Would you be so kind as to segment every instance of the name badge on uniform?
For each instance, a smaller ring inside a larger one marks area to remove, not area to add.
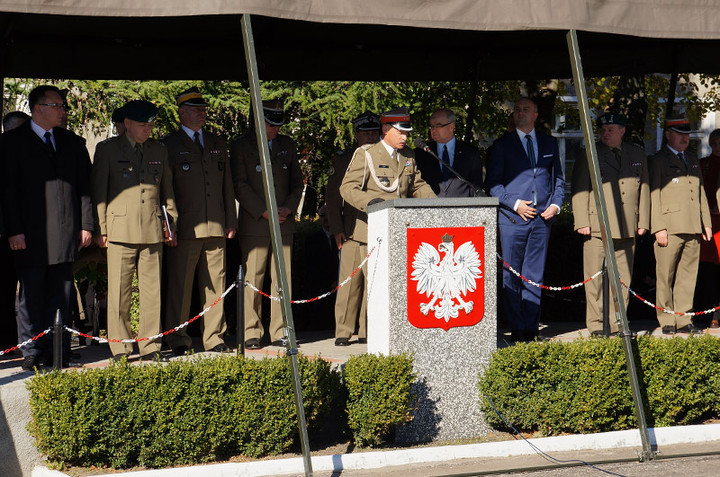
[[[387,165],[382,165],[382,164],[377,167],[382,168],[389,168],[389,166]]]
[[[190,164],[188,162],[184,162],[181,167],[184,172],[189,172],[191,168]]]
[[[262,172],[262,168],[260,164],[257,164],[255,169],[256,171],[256,172],[260,173]]]

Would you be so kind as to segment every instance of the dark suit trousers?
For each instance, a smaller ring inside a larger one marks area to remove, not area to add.
[[[550,224],[539,217],[524,225],[513,224],[507,225],[500,225],[500,235],[503,259],[515,270],[528,279],[542,285],[550,231]],[[504,267],[503,274],[503,306],[511,331],[530,332],[537,333],[540,317],[540,305],[541,291],[538,287],[528,284]],[[518,222],[523,219],[517,216]]]
[[[7,238],[3,236],[0,240],[0,347],[4,350],[17,344],[17,335],[16,310],[17,278]]]
[[[70,309],[71,297],[74,297],[72,262],[46,266],[24,266],[15,261],[16,271],[21,285],[18,306],[18,338],[20,343],[35,336],[48,328],[52,325],[57,310],[59,309],[64,323],[69,323],[71,319]],[[47,335],[21,348],[24,356],[38,356],[43,354],[50,355],[52,348],[52,335]],[[69,333],[63,333],[63,342],[65,355],[69,352],[70,337]]]

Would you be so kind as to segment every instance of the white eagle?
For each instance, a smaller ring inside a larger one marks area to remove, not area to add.
[[[412,279],[417,281],[417,290],[420,294],[425,293],[427,297],[433,296],[430,302],[420,304],[420,310],[425,315],[434,310],[436,318],[448,321],[459,316],[459,309],[463,309],[467,315],[473,308],[473,301],[464,301],[462,297],[476,289],[476,280],[482,276],[480,268],[481,263],[478,253],[471,241],[464,242],[455,252],[451,235],[445,234],[437,249],[426,242],[422,242],[414,257],[412,265],[413,269]],[[444,252],[445,256],[441,260],[439,252]]]

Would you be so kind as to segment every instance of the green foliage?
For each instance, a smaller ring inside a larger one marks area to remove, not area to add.
[[[170,362],[167,366],[154,365],[132,366],[123,360],[106,368],[74,372],[53,372],[36,376],[28,384],[32,417],[29,429],[35,438],[39,450],[53,460],[81,466],[107,466],[125,468],[139,465],[153,467],[194,464],[224,459],[237,454],[255,457],[284,452],[294,443],[297,430],[297,417],[288,358],[257,360],[230,357]],[[306,417],[310,428],[314,428],[328,412],[340,386],[339,374],[331,370],[328,361],[299,359]]]
[[[506,425],[496,413],[485,395],[491,399],[496,409],[520,431],[538,431],[550,435],[566,432],[587,433],[628,429],[637,425],[621,340],[616,339],[594,339],[563,343],[531,343],[498,350],[479,382],[481,406],[488,423],[497,428],[507,429]],[[720,339],[709,336],[687,338],[659,339],[646,337],[636,340],[640,358],[641,384],[647,398],[645,402],[649,426],[686,425],[720,415]]]
[[[392,433],[396,426],[412,419],[411,412],[415,397],[411,392],[411,385],[416,378],[412,370],[412,358],[406,354],[394,356],[380,356],[367,354],[360,356],[354,356],[347,362],[343,371],[343,376],[348,395],[347,409],[349,426],[352,432],[355,444],[362,447],[382,445]]]
[[[137,273],[137,270],[135,270],[133,277],[131,289],[130,321],[131,331],[136,338],[139,329],[140,311],[139,284]]]

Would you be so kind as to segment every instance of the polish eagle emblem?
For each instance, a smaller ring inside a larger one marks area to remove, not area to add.
[[[454,250],[453,236],[446,233],[437,248],[426,242],[422,242],[413,257],[411,279],[417,281],[417,292],[426,296],[431,301],[420,303],[420,312],[426,316],[432,311],[438,320],[445,320],[446,323],[459,316],[459,310],[464,310],[465,314],[469,314],[473,309],[473,301],[462,299],[470,292],[475,291],[477,279],[482,278],[481,263],[479,255],[471,241],[467,241]],[[445,254],[441,259],[440,253]]]

